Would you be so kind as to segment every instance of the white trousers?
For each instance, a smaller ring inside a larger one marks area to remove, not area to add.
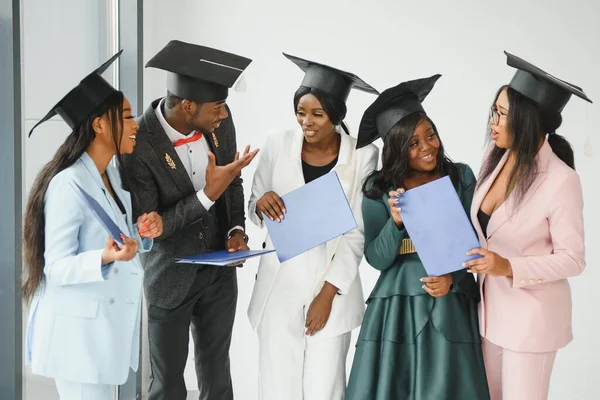
[[[555,359],[557,352],[539,353],[529,353],[515,352],[495,345],[484,338],[482,342],[482,346],[491,400],[546,400],[548,396],[550,380]]]
[[[299,268],[280,270],[278,278],[271,291],[260,322],[257,328],[259,347],[259,400],[343,400],[346,386],[346,362],[351,336],[350,332],[334,337],[321,338],[306,336],[305,317],[313,297],[312,292],[315,272],[307,264],[307,268]]]
[[[55,380],[55,382],[59,395],[60,400],[114,400],[117,388],[115,385],[93,384]]]

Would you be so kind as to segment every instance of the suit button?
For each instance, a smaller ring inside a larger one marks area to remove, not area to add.
[[[266,247],[266,242],[263,242],[262,244],[262,248],[265,249]]]
[[[542,279],[538,279],[537,282],[537,283],[541,283],[544,281]]]
[[[532,285],[536,283],[535,280],[531,279],[530,281],[529,279],[529,284]]]
[[[114,274],[118,274],[119,270],[117,267],[114,267],[113,270]]]
[[[108,302],[110,305],[113,305],[115,301],[114,298],[110,298]]]
[[[198,235],[198,239],[202,240],[204,237],[203,233],[201,231]]]
[[[527,285],[527,281],[525,280],[521,280],[521,284],[525,285],[526,283]]]

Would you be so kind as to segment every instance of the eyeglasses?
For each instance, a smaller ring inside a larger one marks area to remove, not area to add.
[[[502,114],[498,111],[496,107],[492,106],[490,109],[490,112],[489,117],[493,125],[498,125],[501,118],[505,118],[509,115],[505,114]]]

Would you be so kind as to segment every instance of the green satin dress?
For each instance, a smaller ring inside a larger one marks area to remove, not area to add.
[[[453,284],[449,293],[441,298],[431,297],[422,287],[420,279],[427,275],[417,253],[399,255],[400,243],[408,236],[405,230],[397,228],[391,217],[387,201],[389,197],[385,194],[382,199],[372,200],[365,197],[362,206],[365,229],[365,256],[370,265],[382,272],[367,302],[367,308],[358,339],[345,400],[489,400],[489,395],[478,327],[477,305],[479,300],[479,288],[472,275],[465,271],[453,272]],[[472,170],[465,164],[455,164],[459,174],[457,191],[465,209],[469,212],[476,181]]]

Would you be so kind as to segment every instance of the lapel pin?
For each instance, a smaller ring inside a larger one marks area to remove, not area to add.
[[[173,160],[168,153],[165,153],[165,159],[167,163],[170,167],[172,169],[176,169],[176,165]]]

